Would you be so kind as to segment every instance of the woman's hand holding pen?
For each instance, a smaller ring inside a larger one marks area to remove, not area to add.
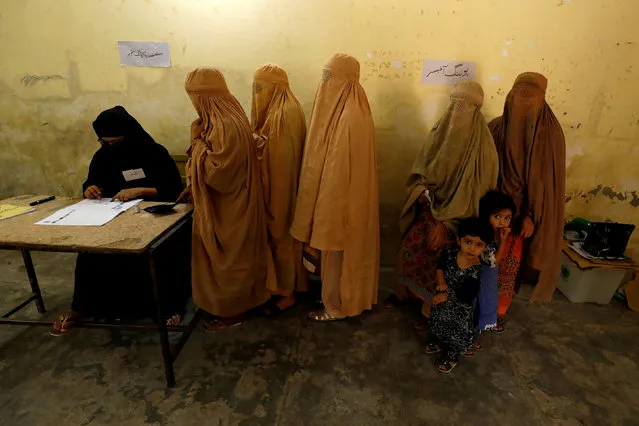
[[[96,185],[92,185],[88,187],[84,193],[84,197],[88,199],[98,199],[98,200],[102,198],[102,193],[100,189]]]

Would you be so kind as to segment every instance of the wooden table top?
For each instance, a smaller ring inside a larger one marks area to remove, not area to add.
[[[192,206],[181,204],[176,207],[174,213],[163,215],[153,215],[143,211],[136,213],[134,208],[130,209],[103,226],[97,227],[75,226],[57,226],[35,225],[35,223],[47,217],[56,211],[80,201],[79,199],[61,197],[34,207],[36,211],[0,221],[0,249],[24,249],[48,251],[71,252],[119,253],[126,254],[143,253],[155,241],[167,232],[183,218],[192,214]],[[47,197],[39,196],[25,195],[1,200],[0,204],[9,204],[27,207],[30,202]],[[156,202],[141,202],[141,209],[150,205],[161,204]]]

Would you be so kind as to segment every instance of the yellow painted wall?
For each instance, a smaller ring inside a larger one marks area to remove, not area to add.
[[[78,195],[91,157],[98,146],[90,123],[101,110],[122,103],[161,144],[178,154],[187,148],[190,122],[196,116],[182,87],[185,74],[197,65],[213,65],[223,70],[231,89],[249,113],[252,72],[264,62],[277,62],[289,72],[292,87],[308,116],[324,62],[335,52],[348,52],[361,60],[361,81],[367,92],[375,119],[379,158],[381,211],[385,262],[391,261],[396,242],[395,220],[404,197],[403,185],[415,151],[447,103],[448,88],[419,84],[421,62],[425,58],[477,61],[477,79],[487,92],[484,113],[489,119],[499,114],[514,77],[521,71],[540,71],[549,77],[548,99],[566,132],[568,157],[568,212],[588,217],[638,223],[639,188],[639,48],[638,1],[631,0],[276,0],[1,0],[0,11],[0,197],[24,192]],[[172,69],[123,68],[119,65],[116,40],[165,41],[171,43]],[[35,80],[26,76],[54,76],[47,80]]]

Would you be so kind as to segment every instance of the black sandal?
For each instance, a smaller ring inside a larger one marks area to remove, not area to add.
[[[499,334],[503,333],[505,330],[505,320],[502,318],[498,318],[497,323],[497,324],[494,329],[495,332]]]
[[[441,348],[438,344],[432,343],[428,343],[424,349],[424,352],[428,354],[432,354],[441,352]]]
[[[451,372],[456,366],[458,362],[452,360],[448,358],[446,358],[438,365],[437,369],[441,372],[445,374],[447,374]]]

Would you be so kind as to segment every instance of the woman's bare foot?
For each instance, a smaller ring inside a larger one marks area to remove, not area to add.
[[[284,296],[279,300],[278,300],[276,304],[277,308],[281,311],[284,311],[294,306],[296,302],[296,299],[294,294],[293,293],[288,296]]]
[[[339,321],[346,318],[346,316],[341,316],[337,317],[330,314],[325,310],[310,312],[308,317],[314,321],[323,322]]]

